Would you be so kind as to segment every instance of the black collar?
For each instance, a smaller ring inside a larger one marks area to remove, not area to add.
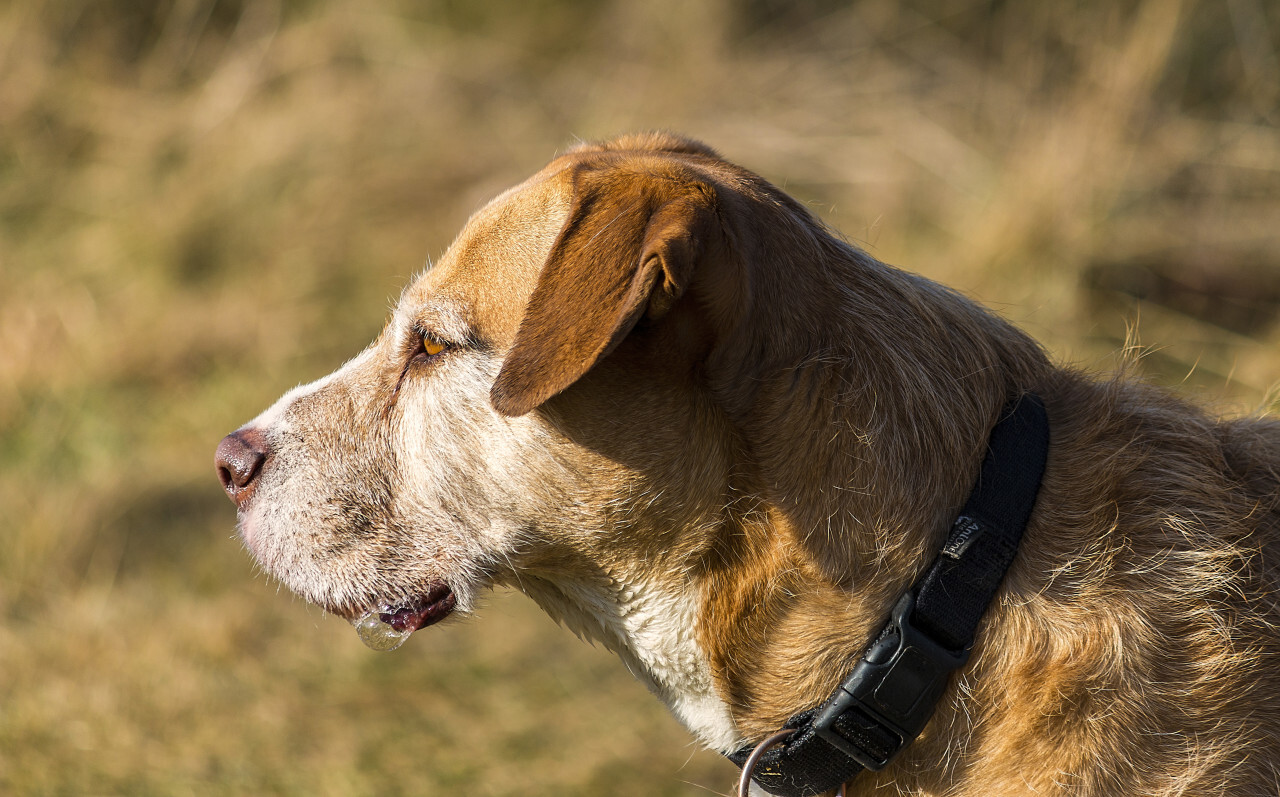
[[[966,663],[979,622],[1012,561],[1035,502],[1047,458],[1050,428],[1041,398],[1028,393],[1006,407],[1002,418],[993,429],[978,479],[937,558],[920,579],[898,600],[887,622],[846,679],[821,707],[793,716],[784,727],[794,731],[784,744],[762,755],[752,777],[766,792],[783,797],[811,797],[837,788],[865,769],[880,770],[917,737],[933,713],[952,672]],[[741,767],[754,748],[747,748],[727,756]]]

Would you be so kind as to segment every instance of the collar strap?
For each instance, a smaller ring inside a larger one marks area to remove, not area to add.
[[[1028,393],[1006,407],[991,435],[978,479],[937,558],[919,580],[897,600],[890,617],[851,672],[822,706],[793,716],[784,727],[794,731],[785,744],[763,754],[752,777],[766,792],[783,797],[812,797],[839,787],[864,769],[881,770],[919,735],[935,710],[952,673],[966,664],[978,625],[1014,557],[1037,496],[1049,447],[1049,423],[1042,400]],[[753,749],[749,747],[727,756],[741,767]]]

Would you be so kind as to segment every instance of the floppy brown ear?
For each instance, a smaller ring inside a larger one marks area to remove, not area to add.
[[[644,314],[656,320],[685,292],[696,264],[718,227],[714,190],[698,181],[611,169],[580,172],[575,178],[575,197],[569,217],[545,263],[511,347],[490,393],[496,410],[507,416],[522,416],[574,383],[620,342]]]

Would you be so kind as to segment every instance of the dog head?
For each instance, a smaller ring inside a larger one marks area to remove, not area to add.
[[[901,304],[942,290],[885,268],[837,241],[788,196],[695,142],[651,134],[578,148],[478,211],[440,261],[406,289],[384,331],[368,349],[324,379],[295,389],[218,446],[218,475],[239,509],[241,538],[263,567],[305,598],[351,620],[373,610],[398,629],[411,631],[475,606],[478,593],[496,583],[520,588],[567,625],[616,651],[706,744],[729,751],[831,689],[815,670],[841,671],[855,653],[848,644],[821,646],[834,612],[860,617],[838,632],[842,641],[873,621],[876,611],[856,611],[891,598],[932,539],[927,533],[960,497],[970,475],[922,466],[924,458],[972,461],[1006,392],[996,352],[973,341],[939,342],[926,327],[892,324]],[[947,410],[974,420],[908,456],[888,430],[905,414],[917,430],[938,420],[931,397],[953,389],[959,374],[990,375]],[[919,369],[910,357],[853,356],[891,347],[926,352],[946,367]],[[894,515],[903,495],[938,495],[938,507],[908,518]],[[789,674],[792,647],[827,650]],[[1000,323],[965,309],[964,321],[974,327]],[[866,568],[888,575],[859,592]],[[929,324],[959,322],[929,310]]]

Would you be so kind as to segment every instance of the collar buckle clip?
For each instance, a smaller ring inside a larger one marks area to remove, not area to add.
[[[955,652],[946,648],[910,622],[916,600],[914,593],[908,590],[898,601],[887,624],[836,692],[820,710],[813,724],[816,735],[867,769],[880,771],[920,733],[932,715],[950,674],[964,665],[969,656],[970,647]]]

